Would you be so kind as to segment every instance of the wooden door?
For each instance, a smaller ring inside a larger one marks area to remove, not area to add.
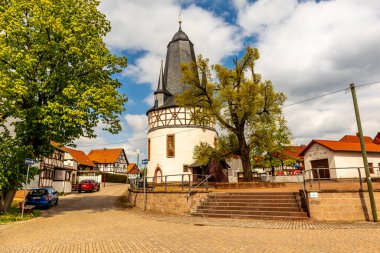
[[[322,160],[317,160],[311,161],[311,166],[313,169],[320,168],[319,171],[320,179],[330,179],[330,174],[328,162],[328,159],[320,159]],[[313,170],[313,178],[317,179],[318,177],[318,175],[317,170]]]

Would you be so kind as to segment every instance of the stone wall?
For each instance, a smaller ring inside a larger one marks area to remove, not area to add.
[[[308,198],[310,214],[311,218],[318,220],[333,221],[341,220],[350,221],[356,221],[373,220],[369,196],[368,192],[318,192],[318,197],[311,197],[310,193],[308,193],[309,198]],[[374,192],[376,205],[378,214],[380,212],[380,192]]]
[[[168,192],[148,192],[146,198],[146,210],[158,212],[162,213],[175,214],[185,214],[189,213],[195,207],[198,202],[204,200],[209,194],[205,192],[195,192],[188,198],[186,193]],[[129,190],[129,200],[132,205],[140,209],[143,209],[143,201],[144,197],[142,192],[136,192]]]

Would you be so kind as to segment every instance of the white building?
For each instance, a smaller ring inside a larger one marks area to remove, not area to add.
[[[155,102],[153,107],[147,111],[148,121],[149,126],[148,129],[148,177],[154,177],[160,179],[160,176],[184,174],[192,174],[195,169],[187,167],[195,162],[192,157],[194,147],[202,141],[214,146],[215,139],[217,134],[212,124],[206,127],[195,124],[190,115],[190,110],[183,108],[177,106],[174,101],[175,95],[183,92],[187,88],[182,84],[181,77],[180,64],[186,63],[195,62],[195,56],[193,44],[182,30],[180,25],[179,30],[168,44],[165,65],[165,69],[161,66],[157,90],[154,92],[155,98]],[[168,177],[168,181],[177,181],[181,180],[181,176],[176,177]],[[185,180],[189,180],[186,175]]]
[[[362,178],[365,178],[364,166],[361,152],[361,148],[359,138],[356,136],[347,135],[338,141],[324,140],[312,140],[304,150],[299,154],[304,156],[305,169],[307,170],[319,168],[320,178],[325,178],[327,179],[332,178],[336,179],[345,178],[358,178],[359,176],[358,168],[360,168]],[[371,177],[379,177],[380,173],[379,169],[380,163],[380,145],[378,145],[369,137],[365,137],[365,143]],[[313,170],[312,178],[318,178],[317,170]]]

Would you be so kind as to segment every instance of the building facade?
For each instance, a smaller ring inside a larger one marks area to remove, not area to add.
[[[319,173],[319,177],[324,179],[359,178],[358,167],[362,178],[365,178],[364,166],[359,138],[356,136],[350,135],[346,135],[338,141],[326,140],[312,140],[302,152],[300,155],[304,156],[305,169],[308,170],[313,169],[311,177],[318,178],[318,171]],[[369,169],[371,177],[380,177],[380,172],[379,168],[380,164],[380,146],[375,143],[372,138],[368,136],[364,138],[367,154]]]
[[[115,149],[107,149],[91,150],[89,154],[88,153],[88,157],[95,166],[94,169],[95,170],[114,173],[126,173],[128,164],[129,164],[127,157],[123,148],[117,148]]]
[[[214,146],[215,140],[217,134],[212,123],[205,127],[197,124],[191,119],[191,110],[180,107],[175,104],[175,96],[188,89],[182,82],[181,72],[180,68],[181,64],[196,62],[193,44],[182,30],[180,22],[179,30],[173,37],[167,47],[167,53],[164,69],[162,62],[159,77],[157,90],[154,93],[155,102],[153,107],[147,111],[148,121],[148,158],[147,173],[148,177],[155,177],[157,181],[163,176],[183,174],[192,174],[192,169],[188,166],[194,163],[193,156],[193,148],[202,141]],[[172,176],[167,179],[169,181],[176,181],[181,180],[181,176]],[[187,179],[191,177],[184,177]]]

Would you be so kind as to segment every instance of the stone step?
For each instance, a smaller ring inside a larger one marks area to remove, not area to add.
[[[284,216],[289,217],[287,216],[294,217],[307,217],[307,213],[305,212],[291,212],[271,211],[261,211],[241,210],[216,210],[204,209],[199,212],[195,212],[198,213],[217,214],[239,215],[246,215],[265,216],[269,216],[267,217],[274,216]]]
[[[227,195],[219,195],[215,196],[209,196],[209,199],[227,199],[231,200],[238,199],[243,199],[247,200],[254,199],[284,199],[295,200],[299,198],[299,196],[293,195],[252,195],[237,195],[235,196],[231,195],[232,196]]]
[[[256,215],[252,215],[232,214],[225,214],[205,213],[195,213],[191,215],[194,216],[206,217],[215,218],[228,218],[247,219],[258,219],[277,220],[305,220],[310,219],[307,217],[285,216],[276,216]]]
[[[224,210],[243,211],[269,211],[288,212],[303,212],[302,208],[296,207],[266,207],[246,206],[215,206],[207,205],[205,206],[201,206],[196,209],[201,212],[204,210]]]
[[[211,202],[206,202],[200,205],[201,206],[242,206],[261,207],[299,207],[299,204],[296,202],[283,203],[273,202],[259,202],[255,203],[249,202],[213,202],[209,201]]]
[[[290,195],[295,196],[293,195],[299,196],[299,193],[297,192],[212,192],[214,193],[210,193],[210,196],[216,195],[217,196],[221,195],[225,196],[229,196],[244,195],[244,196],[249,195],[255,196],[260,195]]]
[[[231,202],[250,203],[289,203],[287,204],[297,203],[297,200],[295,199],[209,199],[208,202]]]

